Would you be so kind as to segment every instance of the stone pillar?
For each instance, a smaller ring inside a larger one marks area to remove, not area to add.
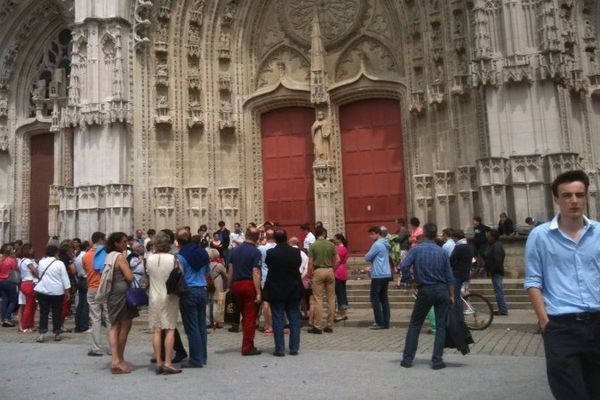
[[[460,228],[466,231],[470,229],[472,224],[472,220],[480,210],[476,207],[478,200],[478,195],[476,179],[476,170],[474,166],[468,165],[457,167],[457,180],[458,202],[458,216]]]
[[[424,174],[420,174],[418,175],[413,175],[414,195],[414,216],[418,218],[423,224],[429,221],[433,217],[432,206],[433,202],[432,189],[432,175]]]
[[[588,192],[589,193],[588,200],[588,217],[597,220],[600,218],[600,205],[599,190],[600,186],[599,183],[600,177],[599,170],[598,169],[594,170],[585,171],[588,173],[590,180],[590,184]]]
[[[315,217],[317,221],[322,221],[324,226],[329,229],[332,229],[335,225],[335,214],[338,210],[335,209],[334,202],[334,198],[336,191],[333,182],[333,178],[335,174],[335,167],[326,163],[316,163],[313,165],[314,179],[315,207]]]
[[[108,233],[120,231],[121,232],[129,233],[133,232],[133,189],[132,185],[120,184],[113,184],[105,186],[104,200],[106,225],[105,230]]]
[[[49,190],[49,209],[48,232],[49,237],[55,236],[59,236],[60,232],[60,208],[59,191],[59,187],[55,185],[50,185]]]
[[[89,186],[80,186],[78,189],[78,225],[79,223],[78,236],[81,238],[90,238],[93,233],[98,230],[104,231],[105,230],[100,223],[102,215],[104,211],[104,187],[97,185],[91,185]]]
[[[0,204],[0,240],[3,243],[10,241],[10,226],[11,220],[10,205],[6,204]]]
[[[505,158],[495,157],[477,160],[477,168],[479,179],[479,187],[481,210],[481,217],[484,224],[492,226],[496,225],[500,212],[506,211],[510,215],[512,210],[508,202],[507,189],[509,182],[509,160]]]
[[[70,186],[62,186],[58,188],[59,202],[59,215],[60,223],[59,236],[61,240],[76,237],[77,235],[77,189]]]
[[[455,181],[454,173],[446,170],[439,170],[434,172],[435,200],[434,204],[435,210],[435,220],[439,230],[446,228],[453,227],[456,217],[452,214],[456,204],[456,197],[454,189]]]

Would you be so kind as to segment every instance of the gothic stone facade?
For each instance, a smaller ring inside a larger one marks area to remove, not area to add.
[[[482,215],[484,222],[493,223],[501,211],[507,211],[520,223],[527,215],[543,219],[554,214],[549,184],[560,171],[583,167],[592,177],[589,215],[599,218],[598,185],[600,107],[599,2],[588,0],[239,0],[1,0],[0,5],[0,241],[28,237],[33,230],[63,237],[87,237],[95,230],[131,232],[136,227],[157,228],[191,225],[259,221],[264,218],[261,115],[274,109],[297,106],[313,108],[327,132],[327,148],[313,161],[315,217],[336,232],[345,230],[343,174],[339,120],[339,107],[365,98],[396,99],[402,117],[403,165],[407,215],[435,221],[442,226],[469,226],[473,215]],[[37,135],[51,135],[51,173],[41,202],[35,159]],[[41,204],[49,226],[34,226],[34,204]]]

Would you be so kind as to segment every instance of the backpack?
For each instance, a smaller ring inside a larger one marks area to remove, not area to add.
[[[387,234],[386,239],[390,245],[389,255],[393,266],[398,265],[401,259],[401,248],[400,241],[398,235],[394,234]]]

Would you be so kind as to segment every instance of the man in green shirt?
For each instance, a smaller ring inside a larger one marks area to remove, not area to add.
[[[320,334],[324,331],[332,334],[335,314],[335,286],[334,269],[339,265],[339,257],[337,253],[335,245],[326,239],[327,234],[323,227],[317,226],[316,231],[317,240],[309,247],[309,258],[308,273],[312,278],[312,285],[313,295],[316,300],[314,320],[314,324],[312,328],[308,330],[309,333]],[[325,291],[327,295],[328,311],[326,328],[322,329],[322,315],[323,305],[322,298]]]

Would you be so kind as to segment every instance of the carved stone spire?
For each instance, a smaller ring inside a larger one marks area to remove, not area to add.
[[[476,0],[473,7],[474,43],[474,60],[485,60],[491,58],[491,41],[488,26],[488,19],[485,8],[485,2],[482,0]]]
[[[311,102],[315,104],[326,103],[328,99],[326,83],[325,62],[325,57],[326,53],[324,49],[320,27],[319,18],[317,12],[315,12],[312,23],[312,31],[311,38],[312,40],[310,53],[311,57],[310,87],[311,91]]]

